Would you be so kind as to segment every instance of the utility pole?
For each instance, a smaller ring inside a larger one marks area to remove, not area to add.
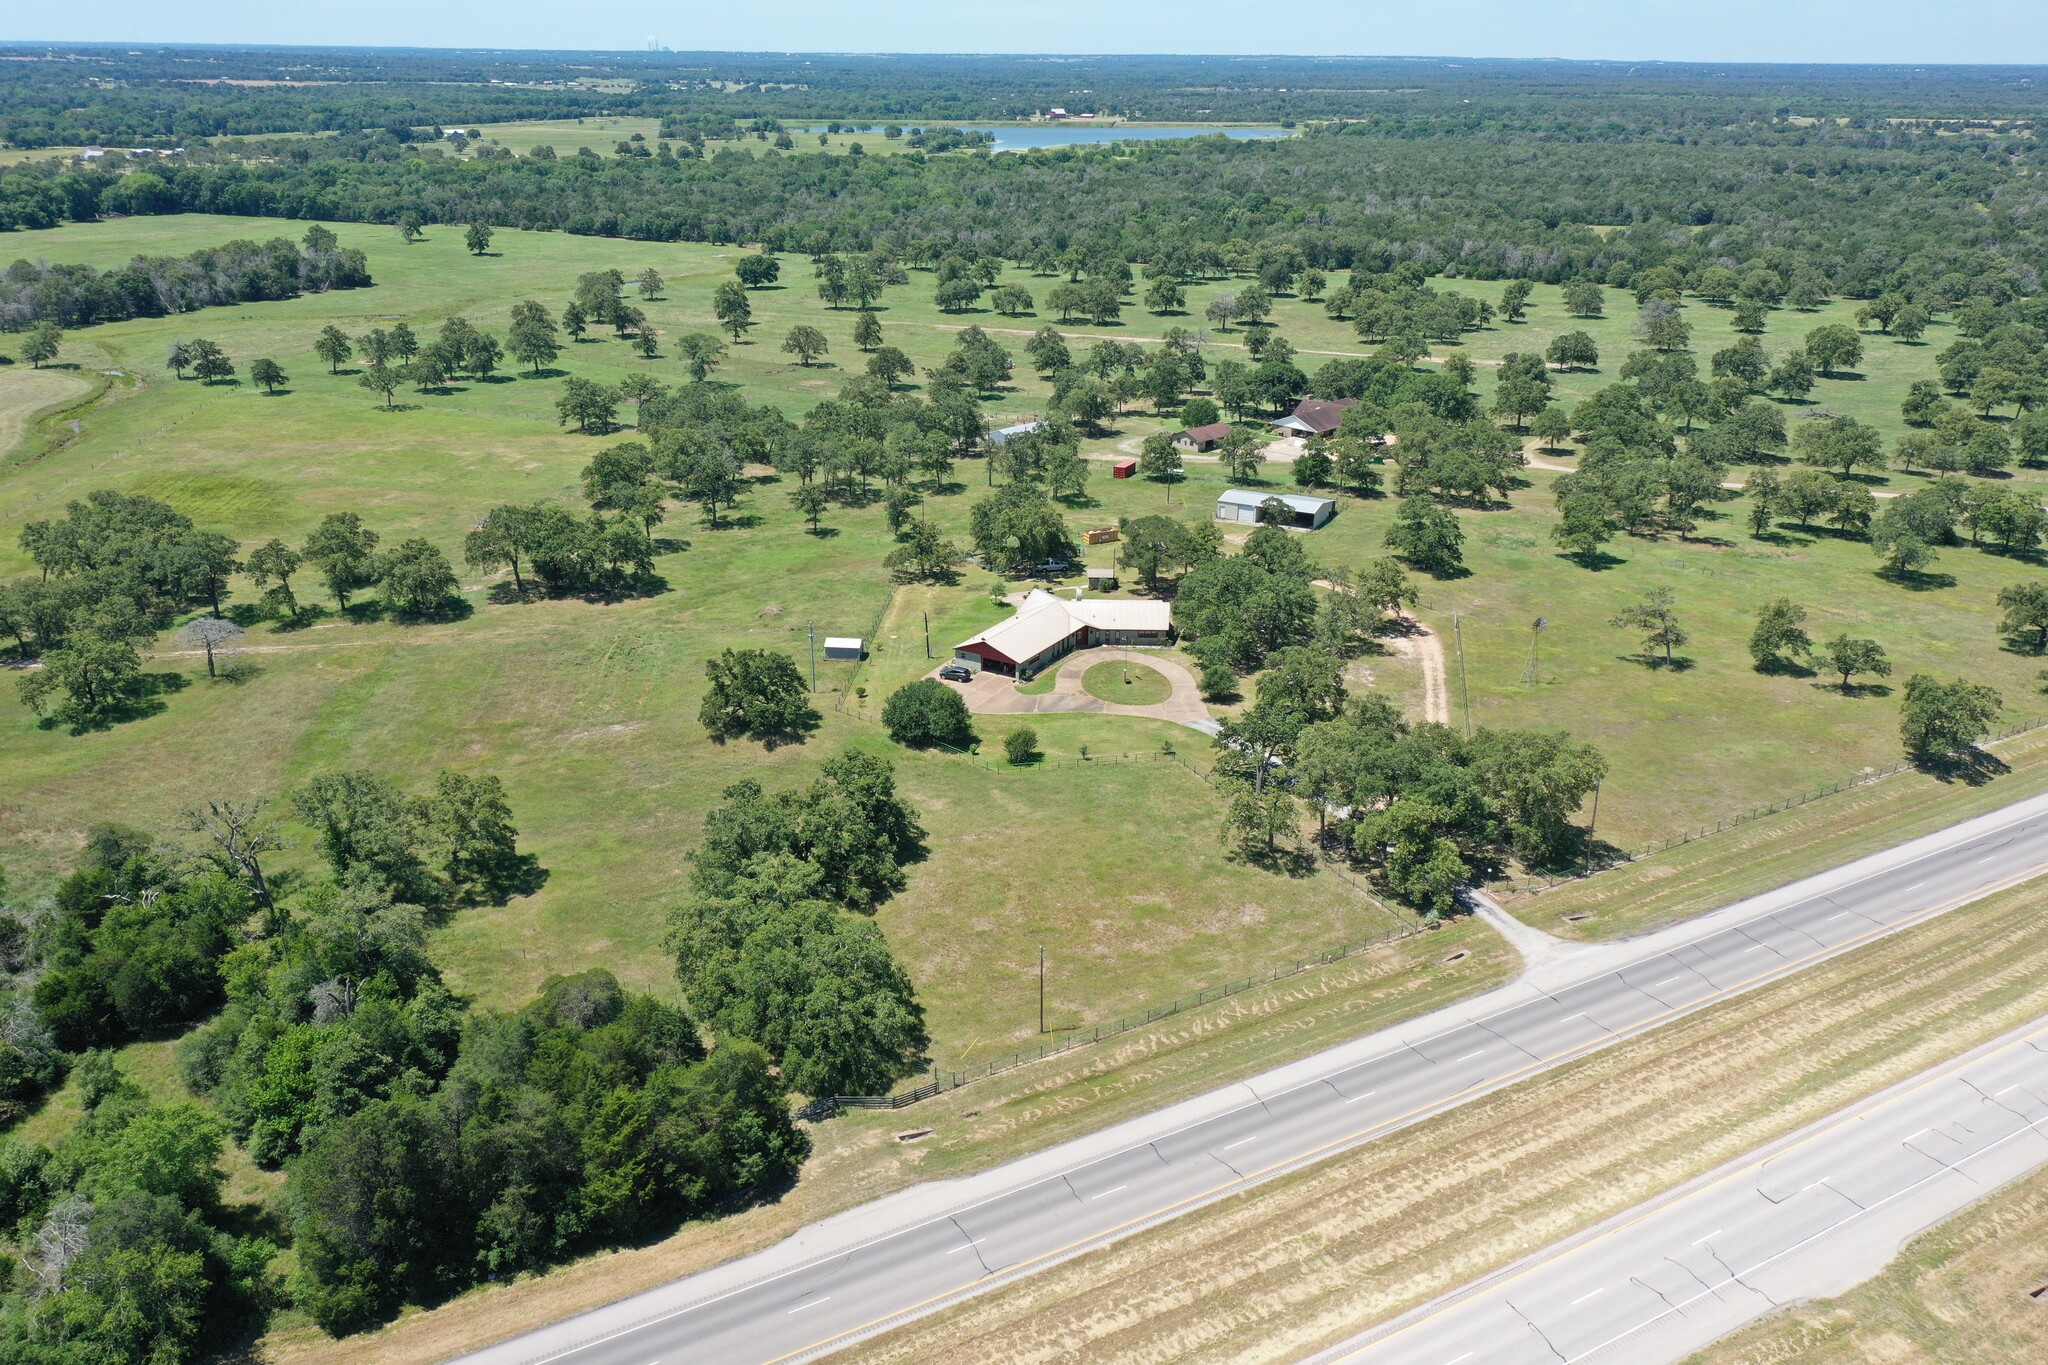
[[[924,639],[926,654],[928,660],[933,657],[931,653],[929,619],[929,614],[927,610],[923,615]]]
[[[1454,627],[1461,682],[1461,698],[1464,712],[1465,728],[1465,737],[1469,740],[1472,736],[1472,721],[1470,710],[1469,689],[1465,657],[1462,646],[1461,615],[1454,613]]]
[[[1597,828],[1597,819],[1599,802],[1602,783],[1597,781],[1593,801],[1592,811],[1587,833],[1590,841]]]
[[[1038,990],[1038,1031],[1041,1036],[1045,1033],[1044,1013],[1045,987],[1045,957],[1044,950],[1041,944],[1039,948]]]
[[[810,691],[816,693],[816,648],[815,625],[811,624],[806,627],[810,651]]]

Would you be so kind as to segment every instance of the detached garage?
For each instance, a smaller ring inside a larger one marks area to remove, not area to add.
[[[1312,530],[1322,527],[1335,515],[1337,505],[1334,499],[1294,493],[1266,493],[1232,489],[1219,495],[1215,515],[1218,520],[1252,524],[1259,524],[1262,509],[1268,501],[1276,500],[1285,506],[1292,518],[1279,524],[1296,529]]]

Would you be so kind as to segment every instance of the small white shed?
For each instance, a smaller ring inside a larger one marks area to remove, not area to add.
[[[824,656],[829,661],[859,661],[864,657],[863,640],[859,637],[827,637],[824,642]]]

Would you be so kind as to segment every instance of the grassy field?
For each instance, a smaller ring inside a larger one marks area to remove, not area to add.
[[[586,147],[602,156],[611,157],[617,144],[639,134],[650,152],[659,144],[660,119],[625,116],[595,116],[578,119],[541,120],[473,125],[485,144],[496,144],[524,157],[539,145],[551,146],[559,156],[569,156]],[[886,139],[879,124],[869,133],[827,133],[821,123],[815,131],[789,130],[798,151],[848,155],[853,144],[860,143],[864,155],[892,155],[911,150],[904,139]],[[729,148],[756,155],[773,148],[773,142],[751,136],[742,139],[707,142],[706,156]],[[474,156],[474,142],[468,154]]]
[[[1893,846],[2048,789],[2048,730],[2036,729],[1989,747],[2010,771],[1993,782],[1977,787],[1960,786],[1917,771],[1908,771],[1694,841],[1584,879],[1559,883],[1543,891],[1502,896],[1504,905],[1527,922],[1562,938],[1597,939],[1636,933],[1762,892]]]
[[[206,793],[278,793],[320,767],[364,764],[419,788],[444,764],[501,774],[527,843],[551,874],[539,895],[462,915],[438,932],[435,954],[455,987],[490,1005],[517,1004],[551,973],[604,964],[639,989],[674,990],[659,936],[705,812],[740,774],[792,785],[841,744],[880,742],[873,726],[839,714],[854,665],[819,664],[824,730],[803,747],[711,746],[695,722],[703,659],[724,645],[770,645],[806,658],[808,633],[865,633],[892,599],[878,560],[886,539],[879,507],[834,510],[826,537],[808,534],[772,481],[744,501],[757,525],[706,529],[679,512],[664,527],[666,593],[629,603],[489,605],[481,578],[464,579],[475,613],[462,621],[408,628],[329,616],[304,630],[252,630],[253,677],[239,685],[206,685],[199,659],[164,655],[159,665],[197,679],[152,718],[82,737],[40,728],[10,697],[0,709],[0,762],[17,797],[0,806],[0,856],[15,887],[31,892],[64,867],[89,822],[113,817],[162,829]],[[389,230],[344,226],[342,240],[370,251],[375,288],[84,330],[67,338],[63,371],[4,370],[6,384],[61,385],[103,368],[141,376],[144,385],[85,415],[77,440],[40,458],[32,443],[0,461],[0,574],[28,570],[13,530],[100,486],[152,494],[249,544],[274,534],[297,540],[327,511],[356,508],[387,540],[422,534],[460,560],[461,535],[496,501],[576,496],[579,467],[606,442],[561,431],[551,410],[560,379],[503,378],[385,409],[349,375],[331,376],[308,348],[327,321],[355,332],[403,318],[425,332],[453,312],[495,328],[518,297],[563,301],[582,270],[657,266],[671,292],[646,308],[667,333],[703,325],[710,288],[730,270],[732,252],[501,232],[496,255],[471,257],[450,229],[408,248]],[[1226,861],[1215,834],[1219,812],[1210,792],[1178,764],[1115,767],[1108,756],[1205,748],[1202,737],[1160,723],[1062,715],[1037,726],[1048,759],[1097,758],[999,774],[945,757],[897,753],[903,786],[924,814],[934,851],[882,917],[931,1008],[936,1058],[948,1064],[1014,1044],[1024,1023],[1014,978],[1047,947],[1063,1026],[1090,1023],[1388,927],[1383,910],[1325,875],[1289,880]],[[101,264],[295,228],[273,221],[194,218],[120,222],[13,238],[15,252]],[[981,584],[898,595],[861,675],[873,701],[925,669],[918,612],[931,602],[938,651],[998,618]],[[272,355],[293,375],[287,394],[173,380],[160,363],[172,340],[216,339],[241,363]],[[772,323],[728,367],[751,395],[799,412],[839,383],[839,371],[783,364]],[[673,358],[645,362],[609,339],[571,347],[560,368],[612,381],[636,369],[678,379]],[[815,300],[791,288],[756,295],[765,316],[817,315]],[[936,364],[951,333],[904,323],[914,356]],[[957,527],[969,498],[953,495],[933,508]],[[1143,839],[1098,836],[1120,820],[1146,827]],[[1169,844],[1170,861],[1137,851]]]
[[[1891,1365],[1978,1365],[2048,1359],[2048,1313],[2035,1295],[2048,1278],[2048,1169],[2013,1184],[1917,1239],[1880,1275],[1839,1298],[1792,1306],[1688,1358],[1686,1365],[1858,1365],[1879,1360]]]
[[[2048,940],[2038,933],[2042,891],[2021,887],[1461,1107],[851,1348],[840,1358],[862,1362],[953,1361],[1283,1362],[1301,1357],[1462,1284],[2038,1016],[2048,1005]]]
[[[807,1224],[919,1181],[963,1175],[1044,1145],[1090,1132],[1476,993],[1504,980],[1514,968],[1513,951],[1480,924],[1468,921],[1402,940],[1160,1021],[1104,1041],[946,1093],[904,1112],[850,1111],[811,1130],[815,1150],[798,1183],[783,1199],[717,1222],[691,1225],[656,1245],[588,1258],[546,1275],[482,1287],[430,1313],[412,1312],[382,1332],[335,1341],[305,1328],[279,1330],[266,1341],[266,1357],[283,1365],[427,1365],[775,1243]],[[908,1143],[895,1135],[920,1130],[929,1135]]]
[[[343,752],[422,777],[435,762],[504,762],[533,837],[562,849],[544,904],[620,880],[645,897],[675,870],[628,867],[621,850],[644,847],[654,825],[686,847],[698,812],[722,782],[712,751],[681,767],[653,758],[689,749],[695,662],[713,642],[785,643],[801,654],[804,629],[865,631],[890,599],[878,565],[879,511],[834,510],[826,537],[803,535],[772,484],[749,499],[759,527],[706,531],[677,514],[662,530],[679,547],[660,562],[672,593],[612,608],[565,602],[483,610],[459,625],[405,629],[337,623],[260,643],[266,675],[240,692],[189,688],[158,718],[82,740],[35,730],[22,710],[0,712],[0,751],[11,769],[48,784],[52,799],[0,813],[0,853],[31,885],[62,862],[87,810],[153,817],[205,780],[195,725],[224,725],[260,747],[242,770],[250,786],[272,789]],[[1549,471],[1533,468],[1510,509],[1464,512],[1470,576],[1425,584],[1422,615],[1455,650],[1454,717],[1492,725],[1562,725],[1603,745],[1613,769],[1601,798],[1599,835],[1625,848],[1896,760],[1895,699],[1842,697],[1811,679],[1756,675],[1742,647],[1757,603],[1790,592],[1813,607],[1815,632],[1864,630],[1886,643],[1901,671],[1969,672],[2002,688],[2014,719],[2036,708],[2038,663],[1999,647],[1992,595],[2026,570],[1979,551],[1947,551],[1938,566],[1956,585],[1917,593],[1876,579],[1866,546],[1792,532],[1752,541],[1732,503],[1691,542],[1617,541],[1618,567],[1590,573],[1552,553]],[[329,376],[308,348],[326,321],[354,330],[404,317],[427,329],[452,312],[497,329],[519,296],[560,303],[585,269],[661,270],[668,293],[642,305],[666,336],[709,325],[709,296],[739,250],[500,231],[493,255],[470,257],[449,227],[408,248],[388,229],[344,225],[343,241],[369,250],[376,288],[85,330],[68,340],[67,363],[140,372],[148,386],[98,410],[58,457],[0,462],[0,528],[48,515],[93,486],[147,491],[236,536],[299,535],[327,510],[359,508],[388,539],[420,533],[450,549],[484,508],[507,498],[574,497],[577,470],[599,442],[558,430],[551,410],[558,380],[508,376],[382,410],[348,375]],[[758,327],[718,376],[798,415],[858,366],[850,314],[821,308],[796,257],[782,287],[753,294]],[[12,254],[111,265],[133,256],[297,230],[282,221],[197,217],[140,218],[12,236]],[[958,588],[902,593],[875,634],[879,651],[859,675],[870,705],[925,668],[922,613],[930,610],[934,654],[1002,616],[976,572]],[[1016,345],[1038,320],[939,314],[920,282],[890,291],[880,315],[889,340],[931,365],[969,321]],[[1823,381],[1818,400],[1898,431],[1896,400],[1907,380],[1931,372],[1931,349],[1872,338],[1864,380]],[[1605,624],[1620,605],[1654,586],[1672,586],[1693,639],[1689,671],[1651,671],[1632,658],[1637,642]],[[172,381],[159,360],[174,338],[218,339],[241,361],[272,355],[294,376],[288,395]],[[1539,345],[1555,330],[1587,325],[1610,358],[1626,348],[1627,319],[1566,320],[1553,290],[1538,287],[1528,323],[1496,326],[1468,340],[1478,358]],[[1311,543],[1325,561],[1355,564],[1380,553],[1390,503],[1352,500]],[[1166,488],[1097,475],[1077,525],[1170,509]],[[616,340],[571,346],[558,368],[608,381],[637,370],[678,379],[673,357],[642,361]],[[627,975],[651,981],[661,965],[634,966],[659,930],[615,913],[591,919],[587,954],[625,952]],[[1311,302],[1282,300],[1280,330],[1309,352],[1362,349]],[[779,352],[779,335],[797,320],[820,325],[834,347],[825,365],[804,369]],[[1225,482],[1217,464],[1193,463],[1170,508],[1199,515]],[[930,511],[957,534],[984,471],[970,461]],[[1036,415],[1046,390],[1028,370],[989,409],[996,421]],[[1412,697],[1416,666],[1392,655],[1363,662],[1375,685]],[[1133,413],[1088,449],[1105,457],[1166,423]],[[1123,328],[1071,328],[1074,338],[1154,336],[1172,321],[1135,313]],[[616,783],[627,820],[578,819],[591,791]],[[1725,313],[1695,304],[1696,347],[1704,351],[1729,339]],[[1770,344],[1848,311],[1837,304],[1807,317],[1774,314]],[[1538,683],[1523,686],[1531,619],[1548,617]],[[1109,753],[1157,747],[1120,722]],[[1566,399],[1585,396],[1604,375],[1560,376]],[[10,535],[0,540],[0,573],[28,567]],[[819,668],[828,696],[849,684],[850,664]],[[539,962],[504,983],[516,995],[538,978]],[[505,941],[567,925],[506,925]],[[620,781],[644,765],[661,774],[650,787]],[[1210,338],[1215,355],[1239,344],[1236,331]],[[796,771],[804,750],[764,758]],[[1194,313],[1220,284],[1193,290]]]

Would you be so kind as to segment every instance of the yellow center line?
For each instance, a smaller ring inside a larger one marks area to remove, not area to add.
[[[1752,976],[1689,1005],[1669,1008],[1632,1025],[1626,1035],[1619,1034],[1531,1063],[1484,1084],[1491,1090],[1498,1090],[1561,1063],[1598,1051],[1616,1042],[1632,1039],[1668,1020],[1724,1000],[1768,979],[1790,975],[1813,962],[1842,954],[1959,906],[2029,880],[2048,868],[2046,860],[1889,925],[1878,926],[1839,945],[1823,949]],[[1372,1124],[1300,1154],[1224,1182],[1020,1262],[999,1273],[1004,1280],[1012,1280],[1045,1263],[1111,1239],[1126,1231],[1198,1206],[1235,1189],[1242,1189],[1293,1167],[1304,1166],[1417,1119],[1451,1109],[1476,1087]],[[781,1365],[965,1293],[989,1277],[983,1275],[771,1359],[762,1365]]]

